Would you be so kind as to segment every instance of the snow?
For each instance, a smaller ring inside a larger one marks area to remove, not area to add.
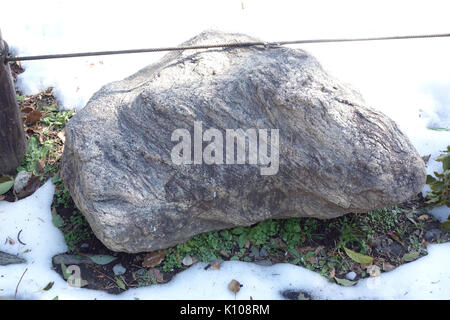
[[[426,1],[393,1],[382,0],[375,2],[321,0],[312,2],[260,0],[215,0],[181,1],[171,0],[146,2],[129,0],[125,3],[109,1],[16,0],[13,13],[2,16],[2,35],[16,55],[28,55],[168,46],[175,46],[207,29],[246,33],[270,41],[317,38],[373,36],[450,32],[449,4],[446,0]],[[235,299],[226,286],[233,277],[245,285],[237,295],[237,299],[280,299],[279,290],[292,288],[304,290],[319,298],[418,299],[450,299],[450,243],[429,245],[429,255],[376,278],[360,281],[356,287],[345,288],[329,283],[319,275],[300,267],[283,264],[267,267],[241,262],[225,262],[219,271],[205,271],[202,264],[196,264],[166,284],[130,290],[116,297],[100,292],[70,287],[51,267],[51,256],[67,251],[62,234],[51,222],[50,208],[54,186],[48,182],[33,195],[15,203],[0,202],[0,236],[15,239],[20,229],[23,245],[17,241],[12,245],[0,241],[0,250],[27,258],[27,264],[0,267],[0,296],[14,296],[15,287],[24,270],[28,268],[19,287],[18,298],[51,299],[57,295],[61,298],[108,299],[112,298],[127,299],[136,297],[149,299],[180,298],[205,299]],[[426,172],[441,171],[440,164],[433,160],[450,142],[450,132],[430,130],[430,128],[450,128],[450,40],[438,39],[390,41],[361,43],[304,45],[300,47],[313,54],[332,75],[350,84],[361,92],[368,104],[390,116],[410,139],[421,155],[432,155]],[[142,54],[23,62],[26,72],[20,75],[18,83],[24,94],[33,94],[52,86],[60,103],[67,109],[83,107],[94,92],[106,83],[124,78],[160,58],[164,53]],[[450,213],[446,206],[432,209],[432,214],[442,221],[446,220]],[[50,291],[41,290],[51,281],[56,282]]]

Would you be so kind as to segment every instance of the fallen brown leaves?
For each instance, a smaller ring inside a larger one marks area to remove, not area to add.
[[[162,274],[159,269],[153,268],[151,268],[146,271],[154,278],[157,283],[165,283],[164,278]]]
[[[38,110],[32,110],[26,117],[26,124],[29,125],[33,125],[40,121],[42,117],[42,113]]]
[[[242,286],[239,281],[233,279],[228,285],[228,289],[234,293],[236,295],[240,290],[240,289]]]
[[[145,267],[150,267],[152,268],[160,264],[164,259],[166,255],[167,254],[163,251],[157,251],[149,253],[144,257],[144,261],[142,262],[142,266]]]

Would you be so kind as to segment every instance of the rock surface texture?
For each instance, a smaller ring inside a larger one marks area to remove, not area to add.
[[[328,75],[314,58],[304,51],[282,47],[276,48],[253,47],[249,48],[194,50],[170,53],[157,63],[148,66],[129,78],[106,85],[91,98],[87,105],[70,120],[66,128],[66,139],[62,168],[62,177],[78,208],[83,212],[97,237],[113,251],[140,252],[166,248],[187,240],[198,233],[254,223],[271,218],[303,217],[332,218],[351,212],[363,212],[405,201],[420,192],[425,182],[425,165],[408,139],[391,119],[366,105],[359,94],[348,86]],[[172,149],[179,142],[170,140],[172,132],[179,127],[193,132],[194,121],[201,121],[204,129],[215,128],[224,133],[226,129],[279,129],[279,172],[273,175],[261,175],[259,165],[245,163],[240,165],[174,164],[171,158]],[[254,41],[258,40],[245,35],[214,32],[204,32],[183,45]]]

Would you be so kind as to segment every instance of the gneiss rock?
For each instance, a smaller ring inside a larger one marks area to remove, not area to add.
[[[304,217],[333,218],[351,212],[364,212],[402,202],[417,194],[425,182],[425,164],[407,138],[387,116],[367,106],[357,92],[328,75],[314,57],[303,51],[283,47],[275,48],[252,47],[248,48],[191,50],[170,53],[159,62],[143,69],[129,78],[106,85],[67,124],[62,169],[62,177],[77,206],[85,215],[97,237],[112,250],[130,252],[151,251],[172,246],[203,232],[238,226],[246,226],[270,218]],[[226,148],[229,129],[242,129],[255,139],[263,139],[248,147],[244,164],[229,164],[235,157]],[[246,35],[204,32],[183,45],[206,44],[256,40]]]

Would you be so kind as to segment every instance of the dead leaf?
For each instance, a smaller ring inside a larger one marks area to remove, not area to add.
[[[352,271],[353,271],[358,274],[361,274],[363,271],[363,269],[361,265],[359,263],[358,265],[354,265],[352,269]]]
[[[40,134],[38,138],[40,144],[43,144],[44,142],[44,136],[46,135]]]
[[[403,240],[399,234],[400,233],[398,233],[394,231],[393,232],[389,232],[388,234],[392,239],[396,241],[403,246],[404,246],[404,244]]]
[[[391,265],[391,264],[386,262],[385,264],[384,262],[382,266],[383,270],[383,271],[387,272],[391,271],[395,269],[395,266]]]
[[[223,261],[224,260],[219,260],[221,259],[217,260],[212,263],[210,268],[213,270],[220,270],[221,264]]]
[[[238,281],[233,279],[228,285],[228,289],[231,291],[236,295],[240,290],[240,289],[242,286]]]
[[[5,196],[4,195],[0,195],[0,201],[4,200],[5,198]]]
[[[57,137],[61,139],[60,140],[64,143],[65,143],[65,131],[61,131],[57,133]]]
[[[315,254],[316,256],[320,254],[321,250],[325,249],[325,247],[323,246],[318,246],[315,250]]]
[[[429,215],[425,214],[421,215],[417,218],[417,219],[422,221],[427,220],[429,219]]]
[[[125,290],[127,289],[125,282],[120,277],[116,277],[115,280],[117,285],[120,289]]]
[[[297,299],[297,300],[301,300],[303,301],[307,300],[311,300],[311,298],[308,294],[301,292],[299,292]]]
[[[45,286],[47,287],[43,288],[44,291],[48,291],[53,287],[54,283],[55,282],[50,282]]]
[[[426,165],[427,165],[431,156],[431,154],[427,155],[421,157],[425,164]]]
[[[41,119],[42,115],[42,114],[39,110],[35,110],[31,112],[30,112],[27,117],[26,119],[26,123],[30,125],[37,123]]]
[[[43,160],[40,160],[36,161],[36,169],[38,173],[42,173],[45,167],[45,161]]]
[[[410,221],[416,226],[417,226],[416,220],[415,222],[412,218],[411,218],[407,216],[405,217]]]
[[[221,250],[219,253],[223,256],[227,258],[231,257],[230,256],[225,250]]]
[[[10,245],[14,245],[15,243],[15,242],[12,238],[8,237],[7,240],[7,241]]]
[[[343,286],[348,287],[355,285],[357,282],[358,281],[353,281],[343,278],[343,279],[336,277],[334,278],[337,283]]]
[[[372,263],[373,259],[372,257],[356,252],[345,247],[344,246],[344,250],[347,255],[353,260],[361,264],[368,264]]]
[[[29,106],[27,106],[21,109],[22,114],[23,113],[29,113],[33,111],[35,109]]]
[[[30,136],[35,135],[33,134],[38,134],[40,137],[42,134],[42,130],[38,128],[33,128],[27,127],[26,129],[26,133]]]
[[[380,267],[376,265],[369,265],[366,270],[370,277],[376,277],[380,276],[381,272]]]
[[[441,231],[444,232],[449,232],[450,230],[450,220],[449,220],[442,222],[441,227]]]
[[[164,283],[164,279],[162,274],[161,274],[160,270],[159,270],[155,268],[150,268],[149,270],[148,268],[148,273],[153,276],[157,283]]]
[[[317,263],[317,258],[315,257],[309,257],[305,259],[307,260],[306,261],[310,263]]]
[[[310,251],[314,250],[315,249],[310,246],[306,246],[306,247],[297,248],[297,250],[300,254],[304,254]]]
[[[381,265],[386,261],[385,258],[379,257],[375,257],[374,259],[374,263],[377,265]]]
[[[329,275],[331,279],[335,278],[336,272],[334,267],[333,266],[332,270],[331,270]]]
[[[412,251],[403,255],[402,260],[406,262],[410,262],[415,260],[419,258],[420,257],[420,253],[416,251]]]
[[[160,264],[164,259],[166,255],[167,254],[163,251],[157,252],[156,251],[148,254],[144,257],[144,260],[142,264],[143,267],[150,267],[152,268]]]

